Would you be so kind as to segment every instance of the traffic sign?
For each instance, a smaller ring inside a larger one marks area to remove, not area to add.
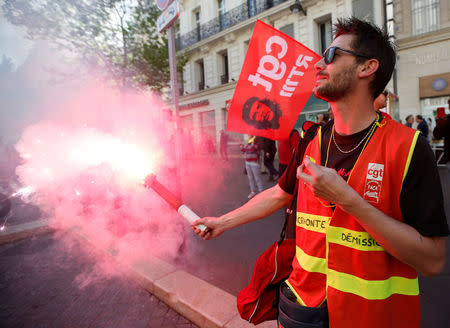
[[[164,10],[162,14],[158,17],[157,22],[157,28],[159,32],[163,31],[171,25],[178,17],[179,16],[178,1],[173,1],[166,10]]]
[[[156,0],[156,4],[158,8],[162,11],[166,9],[168,6],[173,0]]]

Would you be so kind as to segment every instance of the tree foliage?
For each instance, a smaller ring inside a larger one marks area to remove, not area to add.
[[[169,72],[167,41],[164,35],[159,34],[156,30],[156,19],[160,13],[153,1],[147,0],[5,0],[1,8],[7,20],[11,23],[25,28],[27,35],[30,39],[43,39],[51,42],[78,55],[85,63],[99,67],[120,86],[147,88],[159,90],[168,85],[170,79]],[[186,62],[186,58],[180,58],[181,68]]]
[[[157,9],[155,5],[146,5],[144,1],[139,1],[134,8],[132,20],[128,27],[128,31],[132,45],[133,52],[132,56],[132,64],[136,71],[142,72],[145,74],[136,74],[135,77],[139,84],[151,85],[155,86],[159,89],[167,85],[170,79],[168,52],[168,42],[166,37],[161,37],[161,34],[157,32],[155,28],[157,18],[161,12]],[[181,72],[188,59],[186,55],[179,55],[177,58],[177,71]]]

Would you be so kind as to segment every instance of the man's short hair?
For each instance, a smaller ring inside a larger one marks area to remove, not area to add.
[[[423,120],[423,116],[421,115],[416,115],[416,119]]]
[[[379,63],[379,67],[375,74],[374,78],[370,85],[373,97],[376,98],[384,89],[391,78],[396,61],[395,45],[389,39],[388,34],[372,23],[360,20],[355,17],[349,18],[341,18],[334,24],[335,38],[344,34],[351,34],[356,36],[351,45],[353,51],[366,55],[371,58],[377,59]],[[364,63],[367,59],[363,57],[356,57],[357,63]]]

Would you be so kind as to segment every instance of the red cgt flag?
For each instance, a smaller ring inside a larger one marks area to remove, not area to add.
[[[312,51],[297,41],[268,25],[258,20],[255,26],[237,85],[231,103],[228,117],[227,130],[242,133],[266,137],[275,140],[287,139],[301,111],[310,97],[315,81],[315,75],[314,64],[320,60],[321,56]]]

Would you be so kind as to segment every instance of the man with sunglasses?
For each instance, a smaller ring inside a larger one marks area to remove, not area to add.
[[[425,275],[435,275],[443,270],[445,259],[445,238],[449,233],[443,205],[443,197],[438,173],[429,144],[415,131],[379,114],[374,108],[374,100],[384,89],[391,77],[395,65],[396,55],[387,35],[374,25],[352,17],[348,19],[340,19],[335,25],[335,39],[316,65],[315,96],[330,102],[334,118],[319,130],[302,155],[298,150],[277,185],[263,192],[241,207],[218,218],[205,217],[192,224],[205,224],[209,228],[204,232],[194,229],[205,240],[218,236],[228,229],[266,216],[287,204],[298,187],[296,231],[296,255],[292,263],[293,272],[281,287],[278,319],[280,327],[360,327],[379,328],[420,327],[420,310],[417,271]]]

